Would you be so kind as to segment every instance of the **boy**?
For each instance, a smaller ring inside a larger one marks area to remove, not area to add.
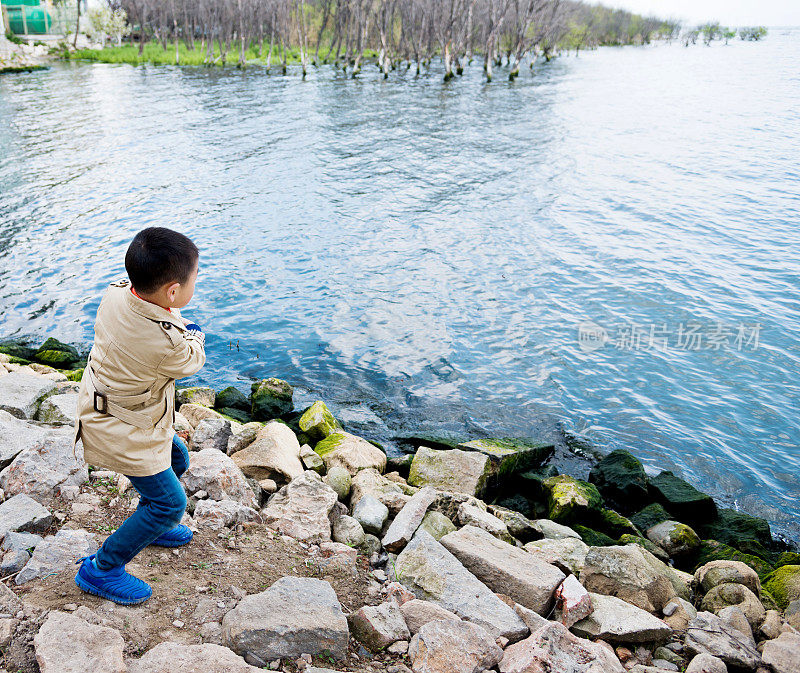
[[[81,382],[74,444],[81,437],[86,463],[125,474],[141,497],[136,511],[90,556],[83,558],[74,582],[83,590],[125,605],[144,602],[153,593],[150,585],[125,571],[125,564],[150,544],[174,547],[189,543],[193,533],[180,523],[188,501],[179,478],[189,466],[188,448],[174,432],[175,379],[195,374],[205,364],[204,335],[199,326],[181,317],[180,310],[191,300],[198,271],[199,251],[188,237],[164,227],[149,227],[136,234],[124,258],[129,279],[110,283],[98,307],[94,341]]]

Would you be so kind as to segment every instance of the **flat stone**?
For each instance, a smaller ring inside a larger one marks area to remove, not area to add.
[[[32,641],[40,673],[127,673],[127,668],[123,660],[124,641],[119,631],[115,629],[90,623],[72,614],[58,611],[51,611]]]
[[[196,428],[203,419],[211,418],[212,419],[221,419],[225,420],[224,416],[218,412],[203,405],[192,403],[185,403],[180,405],[179,412],[192,427]]]
[[[553,594],[565,578],[565,574],[553,566],[539,560],[524,550],[498,539],[486,531],[473,526],[466,526],[444,537],[439,541],[449,551],[474,575],[496,593],[507,595],[516,602],[540,614],[547,614],[553,603]]]
[[[690,655],[709,654],[723,660],[729,667],[755,670],[761,662],[761,656],[746,635],[726,623],[717,616],[707,612],[699,612],[696,618],[689,623],[684,640],[684,647]]]
[[[249,422],[238,428],[232,428],[234,431],[228,441],[226,453],[231,456],[235,453],[247,447],[252,443],[263,426],[260,422]]]
[[[42,422],[50,424],[59,424],[74,425],[77,417],[77,408],[78,392],[67,392],[49,396],[42,400],[36,414],[36,419]]]
[[[261,516],[256,510],[233,500],[217,500],[204,499],[196,503],[193,518],[198,525],[206,526],[212,529],[220,529],[233,526],[239,523],[252,522],[261,522]]]
[[[129,661],[128,673],[194,673],[195,671],[205,673],[259,673],[263,670],[250,665],[229,649],[218,644],[207,643],[203,644],[183,644],[163,641],[144,654],[140,659]]]
[[[98,547],[95,534],[82,529],[69,529],[63,528],[54,535],[46,537],[36,547],[31,558],[14,580],[17,585],[57,572],[74,565],[76,560],[82,557],[87,556],[97,551]]]
[[[532,633],[530,637],[506,648],[499,666],[500,673],[624,673],[624,668],[612,651],[600,644],[580,638],[569,632],[563,624],[556,622],[548,622],[540,628]]]
[[[324,439],[316,444],[314,449],[323,460],[328,471],[334,466],[341,466],[348,470],[352,476],[361,470],[370,468],[375,469],[379,472],[384,472],[386,465],[386,454],[375,445],[362,438],[343,431],[331,433]]]
[[[312,471],[306,471],[300,477],[296,478],[273,495],[262,512],[263,517],[266,524],[291,537],[306,542],[320,542],[329,541],[331,537],[331,527],[329,516],[338,499],[336,492],[321,480],[319,475]]]
[[[414,673],[480,673],[497,665],[503,656],[503,652],[490,635],[480,626],[468,622],[447,620],[437,620],[426,623],[412,639],[409,646],[408,656],[412,663]]]
[[[400,607],[401,612],[411,633],[415,634],[428,622],[439,620],[452,620],[461,621],[458,616],[436,604],[425,600],[413,599],[402,604]]]
[[[457,449],[449,450],[436,450],[421,445],[413,458],[407,482],[413,486],[432,486],[441,491],[451,491],[480,497],[484,495],[491,473],[491,462],[485,454]]]
[[[398,514],[390,525],[382,540],[383,546],[389,551],[400,551],[411,539],[424,518],[426,512],[436,497],[436,490],[431,487],[425,487],[413,496]]]
[[[21,571],[30,559],[31,554],[23,550],[16,550],[14,551],[7,551],[2,554],[2,559],[0,562],[0,576],[5,577]]]
[[[409,639],[411,635],[400,607],[395,601],[389,601],[376,606],[364,606],[354,613],[349,620],[352,634],[369,649],[375,653],[385,649],[395,642]]]
[[[501,519],[478,507],[466,502],[460,505],[458,510],[457,519],[458,523],[462,526],[472,526],[486,531],[495,537],[510,544],[514,544],[515,540],[509,531],[507,526]]]
[[[258,506],[254,493],[241,470],[231,457],[216,449],[210,448],[190,453],[190,464],[188,469],[181,477],[181,481],[190,495],[203,489],[212,500],[232,500],[248,507],[254,508]]]
[[[580,574],[584,567],[585,559],[590,548],[578,538],[570,537],[566,537],[558,539],[545,538],[524,544],[524,548],[535,557],[542,561],[556,566],[565,572],[570,572],[576,575]]]
[[[456,557],[426,532],[420,531],[400,554],[395,562],[395,572],[399,581],[413,592],[417,598],[431,601],[465,619],[483,627],[494,637],[503,636],[513,641],[518,640],[527,635],[528,629],[513,609],[501,600],[484,584],[466,569]]]
[[[755,646],[755,640],[753,635],[753,631],[750,624],[742,611],[737,606],[729,606],[720,610],[716,613],[722,622],[732,627],[745,635],[753,646]]]
[[[787,631],[774,640],[765,641],[763,648],[763,663],[770,666],[775,673],[798,673],[800,670],[800,658],[797,653],[800,653],[800,634]]]
[[[42,400],[57,389],[56,383],[40,376],[27,374],[19,372],[12,372],[0,378],[0,410],[6,411],[17,418],[33,419]]]
[[[70,502],[79,494],[81,485],[88,480],[88,467],[83,458],[82,441],[77,442],[73,454],[72,441],[72,431],[68,429],[53,430],[42,439],[19,453],[9,465],[0,472],[0,486],[7,495],[26,493],[39,502],[49,506],[57,506],[59,497]]]
[[[594,610],[589,616],[575,624],[572,628],[573,632],[582,637],[625,643],[664,642],[671,636],[672,630],[666,623],[649,613],[614,596],[608,596],[589,592]]]
[[[419,530],[424,530],[430,534],[434,539],[439,540],[449,533],[453,532],[457,529],[450,519],[443,514],[437,511],[428,511],[423,518]]]
[[[532,469],[539,466],[553,454],[555,446],[551,444],[534,442],[523,439],[505,438],[498,439],[478,439],[458,444],[457,448],[466,451],[476,451],[485,455],[490,459],[493,474],[498,478],[504,478],[515,473]]]
[[[51,513],[43,506],[26,494],[20,493],[0,503],[0,536],[5,536],[13,531],[28,532],[42,532],[48,529],[53,519]]]
[[[294,432],[286,424],[276,421],[269,421],[257,434],[254,441],[245,448],[233,454],[233,460],[247,476],[257,479],[272,478],[279,482],[291,481],[304,473],[304,467],[300,458],[300,445]]]
[[[339,659],[347,655],[349,633],[347,622],[335,593],[329,583],[322,580],[287,576],[278,580],[266,591],[243,598],[236,607],[226,614],[222,622],[224,642],[237,654],[252,653],[264,661],[287,658],[296,658],[305,653],[313,656],[327,654]]]
[[[554,539],[573,538],[581,540],[581,536],[571,528],[565,525],[557,523],[548,519],[532,520],[533,527],[546,539]]]
[[[362,526],[365,532],[380,535],[388,518],[389,510],[385,505],[372,495],[367,494],[358,501],[353,509],[353,516]]]
[[[231,423],[228,419],[222,418],[205,418],[199,422],[192,433],[188,448],[192,451],[200,451],[206,449],[214,449],[227,454],[228,443],[232,435]]]
[[[6,411],[0,411],[0,469],[5,468],[22,451],[44,440],[50,430],[17,418]]]

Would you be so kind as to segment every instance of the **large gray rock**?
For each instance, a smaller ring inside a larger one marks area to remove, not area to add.
[[[581,536],[571,528],[548,519],[539,519],[532,522],[533,527],[541,534],[543,538],[550,539],[561,539],[571,537],[581,540]]]
[[[81,485],[88,479],[88,467],[83,459],[82,442],[78,442],[73,453],[71,430],[53,430],[42,439],[24,450],[0,473],[0,487],[8,494],[26,493],[39,502],[49,506],[56,506],[58,497],[67,500],[73,500],[79,494]]]
[[[574,635],[563,625],[557,622],[546,622],[541,627],[532,633],[530,637],[506,648],[499,669],[501,673],[623,673],[625,669],[611,650],[598,643],[594,643]]]
[[[261,517],[258,511],[252,508],[232,500],[215,500],[206,499],[196,502],[193,518],[198,525],[217,530],[246,522],[261,522]]]
[[[669,520],[657,524],[649,528],[646,533],[649,540],[660,547],[671,557],[683,556],[696,550],[700,545],[700,539],[693,529],[687,525],[676,521]]]
[[[590,593],[593,611],[589,616],[573,625],[572,629],[578,636],[624,643],[659,642],[665,641],[672,635],[672,630],[666,623],[649,613],[616,597]]]
[[[91,554],[97,551],[98,547],[95,534],[82,529],[69,529],[63,528],[54,535],[46,537],[36,547],[31,558],[14,580],[17,585],[60,571],[73,565],[80,558]]]
[[[36,532],[46,531],[52,522],[52,515],[45,507],[26,494],[17,494],[0,504],[0,536],[4,536],[11,531]]]
[[[702,593],[708,592],[715,587],[722,584],[733,583],[744,585],[759,597],[761,593],[761,585],[758,575],[754,569],[740,561],[716,560],[707,563],[697,568],[694,575],[694,580]]]
[[[347,652],[349,632],[347,622],[335,593],[330,585],[322,580],[287,576],[278,580],[266,591],[243,598],[238,605],[224,616],[222,623],[224,643],[235,652],[243,656],[249,652],[266,661],[282,658],[295,658],[305,653],[314,655],[329,654],[336,658],[344,658]]]
[[[195,386],[191,387],[182,387],[175,390],[177,407],[189,403],[201,405],[211,408],[215,407],[216,398],[216,394],[213,388],[206,386]],[[224,404],[219,406],[225,406]]]
[[[44,539],[40,536],[32,533],[24,532],[7,532],[2,539],[2,545],[0,545],[0,550],[5,551],[27,551],[32,550]]]
[[[727,667],[724,662],[720,659],[711,655],[703,653],[693,657],[686,668],[686,673],[727,673]]]
[[[16,418],[6,411],[0,411],[0,469],[5,468],[23,450],[44,440],[50,430]]]
[[[331,526],[329,518],[331,511],[338,500],[337,494],[331,487],[324,483],[319,475],[312,471],[306,471],[300,477],[296,478],[273,495],[262,512],[265,523],[285,534],[304,542],[323,542],[331,539]]]
[[[33,419],[42,400],[57,389],[56,383],[46,378],[20,372],[12,372],[0,378],[0,410],[6,411],[18,418]]]
[[[261,423],[253,421],[245,424],[238,428],[235,431],[228,440],[226,452],[229,456],[249,446],[254,441],[257,436],[259,431],[264,427]]]
[[[771,640],[765,642],[763,648],[763,663],[772,668],[775,673],[796,673],[800,672],[800,634],[787,631],[781,634],[778,638]]]
[[[233,459],[246,475],[260,480],[270,478],[282,483],[296,478],[303,474],[304,467],[300,457],[300,445],[295,434],[286,424],[276,421],[269,421],[257,434],[255,440],[243,449],[233,454]]]
[[[451,620],[460,621],[459,617],[453,613],[432,602],[415,598],[405,602],[400,606],[400,610],[411,633],[415,634],[428,622],[439,620]]]
[[[579,575],[584,567],[585,559],[590,548],[578,538],[570,537],[565,537],[558,539],[545,538],[524,544],[524,549],[543,562],[555,565],[561,569]]]
[[[389,601],[376,606],[364,606],[354,613],[349,620],[353,635],[373,652],[379,652],[395,642],[409,639],[411,635],[400,607],[395,601]]]
[[[348,470],[353,476],[363,469],[374,469],[382,473],[386,466],[386,456],[383,451],[363,438],[341,431],[330,434],[323,440],[318,442],[314,448],[317,453],[324,461],[326,469],[330,470],[333,466],[341,466]]]
[[[472,526],[483,529],[499,539],[511,544],[515,543],[513,536],[510,533],[506,524],[499,518],[478,506],[465,502],[460,505],[457,514],[457,520],[460,526]]]
[[[224,419],[224,416],[218,412],[203,405],[192,403],[185,403],[180,405],[179,410],[181,414],[192,427],[196,428],[202,420],[207,418]]]
[[[590,547],[580,576],[581,582],[589,591],[618,597],[651,613],[660,613],[664,606],[676,595],[688,600],[691,596],[688,586],[680,574],[635,543],[623,546]]]
[[[353,509],[353,516],[362,526],[365,532],[376,535],[380,535],[385,524],[388,518],[388,507],[371,495],[367,494],[360,499]]]
[[[565,578],[565,574],[555,567],[543,562],[524,550],[502,541],[483,529],[472,526],[464,527],[441,538],[440,543],[456,557],[469,571],[496,593],[505,594],[518,603],[540,614],[546,614],[552,606],[554,592]]]
[[[127,668],[123,660],[124,641],[119,631],[113,628],[92,624],[72,614],[58,611],[51,611],[33,640],[35,655],[41,673],[123,673],[127,673]]]
[[[399,551],[410,541],[423,519],[429,507],[436,497],[436,490],[431,487],[425,487],[413,496],[398,514],[390,525],[382,540],[383,546],[389,551]]]
[[[759,628],[767,615],[764,607],[756,595],[744,585],[736,583],[724,583],[713,587],[705,596],[700,607],[705,611],[719,614],[724,609],[731,607],[736,607],[743,613],[749,623],[751,633]]]
[[[77,417],[77,409],[78,393],[73,391],[63,393],[55,394],[45,398],[40,404],[36,415],[36,419],[42,422],[50,424],[59,424],[74,425]]]
[[[332,539],[336,542],[342,543],[352,547],[359,547],[364,544],[365,538],[365,533],[359,522],[354,518],[348,515],[342,515],[334,518],[332,525]]]
[[[192,451],[200,451],[204,449],[214,449],[227,454],[228,443],[232,435],[231,423],[228,419],[222,418],[205,418],[200,421],[192,433],[188,448]]]
[[[492,668],[501,660],[503,653],[494,640],[482,627],[467,622],[448,620],[437,620],[426,623],[411,640],[408,653],[415,673],[479,673]]]
[[[692,655],[709,654],[723,660],[729,667],[751,670],[756,669],[761,662],[761,656],[752,644],[752,640],[740,631],[727,624],[717,616],[707,612],[700,612],[695,619],[689,623],[684,640],[684,646],[687,652]]]
[[[255,495],[241,470],[232,459],[224,453],[216,449],[210,448],[190,453],[190,464],[188,469],[181,477],[181,481],[190,495],[202,489],[212,500],[232,500],[248,507],[253,508],[258,507]]]
[[[417,598],[431,601],[465,619],[481,626],[494,636],[503,636],[513,641],[518,640],[527,635],[528,629],[513,609],[501,600],[484,584],[467,570],[455,556],[425,531],[419,531],[398,557],[395,563],[395,574],[398,580],[415,594]]]
[[[144,654],[140,659],[129,661],[128,673],[194,673],[195,671],[205,673],[260,673],[263,669],[252,666],[226,647],[210,643],[189,645],[163,641]]]
[[[405,505],[417,489],[390,480],[382,475],[375,468],[361,470],[352,478],[350,502],[352,508],[368,493],[387,506],[391,514],[396,515]]]
[[[467,494],[481,498],[485,492],[491,472],[491,464],[488,456],[481,453],[456,449],[450,450],[436,450],[421,445],[413,458],[407,483],[414,486],[432,486],[441,491],[450,491]]]

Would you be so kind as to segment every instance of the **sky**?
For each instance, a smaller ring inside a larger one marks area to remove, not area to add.
[[[597,3],[622,8],[638,13],[667,18],[677,18],[688,23],[698,23],[706,21],[718,21],[723,24],[734,26],[756,25],[775,26],[800,26],[800,0],[605,0]]]

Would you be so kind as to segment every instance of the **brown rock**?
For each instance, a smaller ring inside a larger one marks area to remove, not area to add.
[[[95,625],[68,613],[53,610],[49,615],[34,638],[34,648],[37,662],[42,673],[127,673],[127,668],[123,661],[124,640],[116,629]]]
[[[401,612],[412,635],[417,633],[422,627],[429,622],[439,620],[453,620],[460,621],[459,617],[453,613],[435,604],[424,600],[414,599],[404,603],[400,607]]]
[[[503,656],[503,652],[490,635],[481,627],[468,622],[448,620],[435,620],[424,625],[411,641],[408,653],[414,673],[480,673],[497,665]]]
[[[410,639],[411,635],[400,607],[393,600],[376,606],[364,606],[354,613],[349,619],[350,628],[353,635],[373,652],[379,652],[397,641]]]

